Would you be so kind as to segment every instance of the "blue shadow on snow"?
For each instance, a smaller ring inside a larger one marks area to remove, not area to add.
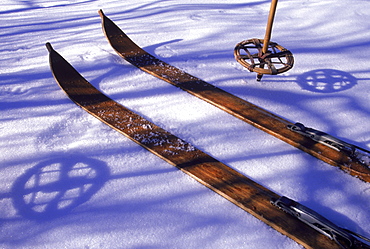
[[[45,161],[28,170],[14,182],[11,193],[13,204],[19,214],[29,219],[44,220],[48,220],[59,217],[67,213],[74,208],[89,200],[92,196],[100,190],[109,178],[110,173],[109,169],[105,163],[99,160],[78,156],[71,156],[67,158],[58,158]]]
[[[351,88],[357,84],[357,79],[350,74],[342,71],[331,69],[319,69],[304,73],[298,76],[296,80],[297,84],[299,84],[303,89],[314,92],[325,93],[329,93],[343,91],[347,90]]]

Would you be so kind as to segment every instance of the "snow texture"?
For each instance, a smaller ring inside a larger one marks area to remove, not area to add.
[[[252,38],[263,38],[270,4],[269,0],[207,0],[160,1],[151,0],[119,1],[115,0],[2,0],[0,15],[0,94],[1,98],[0,147],[0,248],[118,248],[141,249],[168,248],[279,248],[290,249],[302,247],[255,218],[93,117],[70,101],[56,83],[50,71],[45,43],[49,42],[91,83],[113,99],[275,192],[293,199],[313,209],[339,225],[370,237],[370,185],[308,155],[169,84],[139,70],[121,59],[108,44],[101,30],[100,18],[97,12],[100,8],[139,45],[166,62],[289,120],[302,123],[368,149],[370,145],[369,69],[370,45],[370,2],[366,0],[280,0],[278,6],[271,40],[294,52],[295,62],[293,69],[281,75],[265,76],[260,83],[255,80],[256,75],[243,68],[233,57],[233,48],[241,41]]]

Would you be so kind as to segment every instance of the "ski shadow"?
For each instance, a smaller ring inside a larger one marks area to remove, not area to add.
[[[296,78],[296,83],[302,87],[302,89],[314,92],[323,93],[330,93],[348,90],[353,87],[357,84],[357,79],[349,73],[337,70],[331,69],[317,69],[319,70],[314,70],[304,73],[300,75]]]
[[[96,193],[100,190],[109,178],[110,172],[106,164],[102,161],[77,155],[69,155],[68,157],[58,158],[45,161],[28,170],[13,183],[10,196],[12,199],[14,208],[24,217],[29,219],[43,221],[56,218],[66,214],[76,207],[86,202]]]

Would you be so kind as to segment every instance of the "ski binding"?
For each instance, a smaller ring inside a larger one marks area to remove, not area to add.
[[[293,125],[288,125],[287,128],[292,131],[308,137],[313,140],[317,142],[325,145],[337,151],[342,152],[346,152],[350,158],[358,160],[359,162],[368,167],[370,167],[370,151],[361,148],[352,144],[346,142],[328,134],[324,132],[311,128],[309,128],[300,123],[296,123]]]
[[[354,244],[355,239],[347,230],[340,227],[336,225],[321,215],[307,207],[287,197],[283,196],[278,199],[270,201],[272,204],[285,212],[290,214],[319,232],[333,240],[344,248],[351,248]]]

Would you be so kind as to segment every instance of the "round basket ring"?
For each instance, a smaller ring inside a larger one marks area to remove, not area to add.
[[[262,50],[263,46],[263,39],[258,39],[254,38],[254,39],[245,40],[237,44],[234,50],[234,55],[236,60],[245,67],[252,72],[255,72],[259,74],[269,74],[274,75],[282,73],[287,71],[292,68],[294,63],[294,59],[292,53],[288,50],[274,42],[270,42],[268,48],[267,53],[263,54]]]

